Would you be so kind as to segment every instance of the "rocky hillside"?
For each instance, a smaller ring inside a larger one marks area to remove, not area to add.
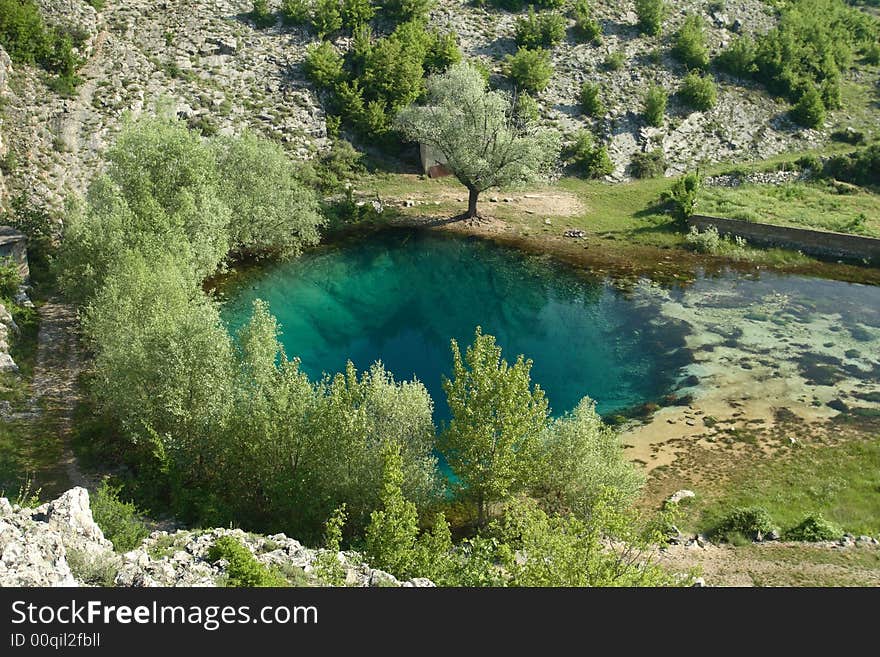
[[[3,117],[1,155],[8,146],[15,154],[16,168],[0,184],[0,202],[23,190],[48,206],[59,209],[67,192],[80,192],[99,164],[101,153],[127,114],[135,115],[164,102],[205,132],[234,133],[246,126],[282,141],[296,157],[306,158],[327,146],[325,118],[319,97],[303,77],[301,66],[307,45],[317,38],[305,28],[284,26],[279,19],[275,26],[258,31],[247,17],[251,0],[110,0],[99,13],[83,0],[39,0],[47,24],[70,26],[81,37],[82,83],[70,98],[61,96],[47,87],[45,74],[36,68],[12,65],[0,49],[0,91]],[[664,128],[646,128],[639,117],[644,92],[652,82],[674,93],[686,71],[668,55],[668,44],[663,38],[639,36],[632,1],[597,0],[593,6],[603,31],[601,44],[584,44],[571,37],[553,50],[555,73],[548,88],[538,98],[544,120],[567,132],[588,125],[607,141],[615,169],[612,179],[621,179],[633,153],[662,147],[672,176],[699,162],[764,158],[786,150],[808,148],[824,140],[821,132],[799,128],[786,119],[787,106],[759,89],[720,75],[718,104],[707,112],[687,112],[672,98]],[[516,14],[479,8],[460,0],[436,0],[429,20],[435,27],[454,32],[465,55],[482,60],[494,73],[500,73],[504,56],[515,51],[513,32]],[[723,11],[709,8],[722,5],[698,0],[675,1],[664,25],[664,34],[671,34],[687,15],[697,13],[706,17],[708,45],[713,54],[739,34],[761,33],[771,28],[776,20],[762,0],[728,0]],[[587,79],[600,83],[605,90],[606,115],[592,120],[581,116],[576,103],[579,86]],[[623,65],[613,71],[603,64],[611,53],[622,53]],[[269,0],[270,9],[278,9],[281,0]]]
[[[7,498],[0,498],[0,586],[212,586],[222,585],[228,578],[227,561],[210,562],[208,551],[220,536],[232,536],[248,549],[260,564],[271,567],[295,585],[322,585],[315,577],[316,559],[326,551],[309,549],[284,535],[261,536],[230,529],[215,529],[204,531],[155,532],[138,547],[124,554],[117,553],[93,519],[88,492],[77,486],[55,500],[34,508],[13,505]],[[356,553],[347,552],[334,555],[341,566],[347,586],[394,586],[415,587],[434,586],[429,580],[417,578],[403,583],[386,572],[373,569],[361,561]]]

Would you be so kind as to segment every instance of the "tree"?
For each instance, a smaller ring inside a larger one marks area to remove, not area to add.
[[[591,82],[584,82],[580,90],[579,97],[579,101],[583,114],[589,117],[599,117],[605,113],[605,108],[601,96],[601,89],[599,85]]]
[[[702,185],[702,175],[698,172],[691,172],[677,179],[669,192],[664,192],[662,198],[671,202],[673,205],[676,218],[683,222],[689,217],[693,215],[695,211],[697,199]]]
[[[666,9],[664,0],[635,0],[635,6],[638,17],[638,26],[641,32],[645,34],[655,36],[660,34],[662,27],[662,22],[666,13]]]
[[[324,40],[333,33],[341,29],[343,23],[338,0],[316,0],[313,11],[312,18],[312,23],[320,40]]]
[[[597,144],[591,132],[587,130],[580,130],[574,134],[574,141],[567,149],[567,163],[572,164],[577,167],[579,173],[585,177],[598,178],[612,173],[614,168],[604,144]]]
[[[550,53],[546,50],[539,48],[532,49],[518,48],[516,54],[507,56],[504,67],[505,72],[516,87],[534,94],[541,92],[546,88],[552,76],[554,69],[550,59]]]
[[[326,40],[311,44],[307,49],[303,66],[305,75],[313,83],[322,89],[333,90],[337,83],[344,79],[343,58],[332,44]]]
[[[372,19],[376,12],[375,8],[370,0],[342,0],[340,12],[343,26],[352,31],[361,25],[365,25]]]
[[[825,108],[820,94],[814,86],[809,86],[798,101],[794,106],[791,111],[792,118],[799,124],[806,127],[817,129],[821,127],[825,119]]]
[[[415,557],[415,551],[418,534],[418,516],[415,504],[405,499],[402,489],[403,479],[402,459],[399,446],[389,444],[384,447],[383,458],[384,462],[381,498],[382,509],[371,512],[370,522],[365,531],[365,553],[372,565],[399,577],[405,577],[411,572]]]
[[[693,71],[686,75],[678,92],[682,101],[691,107],[699,111],[705,111],[714,107],[717,101],[717,90],[714,82],[710,76],[702,76]]]
[[[676,35],[672,53],[676,58],[688,68],[705,69],[709,62],[709,54],[705,42],[705,25],[702,17],[695,15],[687,17]]]
[[[452,340],[453,379],[443,378],[443,384],[452,418],[440,439],[441,451],[458,479],[455,488],[476,506],[478,527],[486,523],[488,505],[524,489],[531,480],[533,458],[548,417],[548,403],[539,385],[531,386],[530,373],[532,362],[520,355],[512,366],[501,358],[502,351],[492,335],[483,335],[478,326],[473,344],[468,347],[463,359],[456,340]]]
[[[651,126],[658,127],[662,125],[668,98],[667,92],[661,86],[652,84],[648,89],[644,98],[644,117],[647,124]]]
[[[230,247],[236,254],[259,255],[269,253],[283,257],[298,256],[304,247],[316,244],[320,237],[318,229],[324,222],[315,192],[298,181],[296,168],[281,146],[276,142],[260,138],[248,131],[236,138],[217,138],[213,143],[219,170],[219,196],[231,211],[229,227]]]
[[[427,105],[408,107],[398,115],[396,124],[406,137],[431,147],[444,156],[446,166],[469,191],[469,203],[466,217],[477,217],[477,202],[480,193],[493,187],[532,180],[556,162],[558,151],[558,135],[549,131],[531,128],[527,131],[517,127],[511,98],[499,92],[487,91],[487,83],[477,69],[465,63],[453,65],[447,73],[433,76],[427,81]]]

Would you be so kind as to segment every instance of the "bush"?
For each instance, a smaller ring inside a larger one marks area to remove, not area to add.
[[[826,162],[821,172],[824,176],[858,185],[880,185],[880,144],[874,144],[866,148],[851,153],[830,157]]]
[[[275,24],[275,18],[269,9],[268,4],[268,0],[253,0],[252,9],[249,15],[251,19],[257,28],[266,28]]]
[[[880,64],[880,43],[873,43],[866,48],[864,52],[864,61],[869,64],[876,65]]]
[[[657,85],[651,85],[646,93],[644,100],[644,117],[647,124],[651,126],[658,127],[662,125],[668,98],[666,91],[661,87]]]
[[[675,37],[672,53],[678,60],[688,68],[705,69],[709,62],[709,56],[705,41],[705,26],[702,17],[695,14],[687,17]]]
[[[395,23],[402,23],[414,20],[420,20],[426,17],[431,6],[433,0],[387,0],[381,3],[381,15]]]
[[[588,43],[593,42],[599,42],[601,39],[601,27],[593,15],[592,7],[589,0],[576,0],[571,12],[571,16],[575,22],[575,34],[583,41]]]
[[[679,90],[679,96],[684,103],[696,110],[701,111],[705,111],[714,107],[717,101],[717,90],[714,82],[712,78],[708,76],[701,76],[695,72],[691,72],[686,75]]]
[[[755,41],[751,37],[743,36],[737,39],[717,56],[716,63],[719,68],[739,78],[749,78],[757,72],[757,67],[755,63],[756,51]]]
[[[95,492],[91,500],[91,507],[94,519],[104,534],[105,538],[111,541],[118,552],[127,552],[140,545],[143,540],[149,535],[149,531],[135,505],[120,499],[121,486],[113,486],[104,480]]]
[[[601,89],[599,85],[594,83],[585,82],[580,89],[579,98],[580,107],[584,115],[591,117],[598,117],[605,114],[605,108],[600,95]]]
[[[791,110],[791,117],[797,123],[805,127],[817,129],[821,127],[824,122],[826,113],[825,106],[819,93],[814,86],[809,86],[798,101]]]
[[[215,564],[222,560],[227,561],[226,572],[227,577],[226,585],[230,587],[282,587],[288,584],[287,580],[276,572],[271,570],[256,560],[250,550],[234,537],[227,535],[218,538],[208,551],[208,560]]]
[[[326,41],[312,44],[308,47],[303,67],[306,78],[322,89],[334,89],[338,82],[343,79],[343,58],[332,44]]]
[[[575,135],[574,141],[568,149],[566,161],[577,168],[579,175],[589,178],[598,178],[612,173],[614,169],[606,148],[603,144],[596,144],[593,134],[586,130],[580,130]]]
[[[457,42],[455,34],[451,32],[445,33],[434,32],[424,60],[424,67],[426,75],[445,72],[451,66],[461,61],[462,55]]]
[[[350,31],[352,31],[362,25],[366,25],[372,19],[376,12],[375,8],[370,0],[342,0],[340,12],[343,26]]]
[[[0,263],[0,297],[8,299],[13,299],[17,293],[20,286],[24,281],[17,265],[8,258],[4,258]]]
[[[738,534],[753,540],[756,540],[772,532],[776,528],[767,510],[762,507],[741,507],[733,510],[725,516],[713,531],[713,535],[725,538]]]
[[[539,119],[540,113],[538,103],[527,92],[523,92],[516,95],[513,111],[515,121],[521,130],[525,130]]]
[[[618,50],[613,52],[608,53],[604,61],[604,65],[607,70],[612,71],[620,70],[625,65],[626,57],[623,51]]]
[[[670,191],[664,194],[664,200],[668,200],[672,203],[676,218],[683,221],[693,215],[695,210],[696,202],[702,183],[702,176],[697,172],[695,173],[689,173],[679,178],[673,185]]]
[[[107,587],[114,587],[115,579],[119,569],[119,557],[99,555],[93,555],[84,550],[68,549],[66,553],[67,562],[74,577],[81,582],[88,586]]]
[[[522,89],[530,93],[538,93],[546,88],[553,73],[553,68],[548,51],[540,48],[532,50],[519,48],[515,55],[508,55],[505,64],[505,72],[517,88]]]
[[[799,541],[815,542],[822,541],[830,541],[838,539],[843,535],[842,530],[827,520],[820,513],[808,514],[798,525],[788,530],[785,534],[786,540]]]
[[[856,145],[861,145],[867,143],[867,138],[864,132],[850,128],[843,130],[837,130],[831,133],[830,138],[834,141]]]
[[[660,34],[662,29],[662,22],[666,12],[664,0],[635,0],[635,6],[638,17],[638,26],[640,31],[644,34],[655,36]]]
[[[309,23],[312,12],[312,9],[310,0],[283,0],[281,7],[281,14],[285,23],[291,25],[305,25]]]
[[[342,28],[342,18],[339,5],[338,0],[316,0],[312,15],[312,23],[319,38],[323,40],[329,36]]]
[[[715,226],[709,226],[705,231],[700,232],[696,226],[691,227],[685,239],[688,246],[693,250],[699,253],[708,254],[715,254],[719,252],[721,247],[721,239],[718,231]]]
[[[659,177],[665,173],[666,165],[665,156],[662,149],[658,148],[645,153],[637,153],[632,156],[630,167],[633,176],[641,179]]]
[[[565,39],[566,22],[562,15],[552,12],[537,14],[533,7],[529,7],[527,16],[517,18],[515,24],[514,38],[519,47],[530,49],[541,48],[551,48]]]

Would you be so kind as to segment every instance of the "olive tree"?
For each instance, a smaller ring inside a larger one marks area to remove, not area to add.
[[[514,111],[515,98],[501,92],[488,90],[486,81],[476,68],[466,63],[460,63],[451,67],[447,73],[431,76],[427,81],[427,101],[425,105],[411,105],[397,114],[396,127],[408,138],[435,149],[445,160],[444,165],[469,191],[467,218],[477,217],[477,203],[479,194],[490,188],[534,180],[556,162],[559,149],[559,135],[551,130],[537,129],[531,121],[524,125]]]

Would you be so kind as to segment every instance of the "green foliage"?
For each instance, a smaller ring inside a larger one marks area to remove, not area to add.
[[[520,12],[528,6],[533,6],[538,9],[561,9],[565,4],[565,0],[474,0],[474,4],[478,6],[484,6],[488,4],[494,7],[513,13]]]
[[[706,111],[714,107],[717,102],[717,90],[713,79],[708,75],[702,76],[695,72],[691,72],[686,75],[678,92],[679,96],[683,102],[698,111]]]
[[[582,113],[589,117],[599,117],[605,114],[605,107],[601,97],[601,88],[598,84],[589,82],[584,82],[579,93],[579,101]]]
[[[709,63],[709,55],[705,40],[705,24],[703,18],[697,15],[692,15],[687,17],[675,37],[672,53],[685,67],[696,69],[705,69]]]
[[[752,540],[768,534],[774,530],[775,526],[766,508],[754,506],[755,507],[742,507],[734,509],[721,520],[713,530],[713,535],[728,539],[738,534]]]
[[[0,297],[7,299],[11,299],[15,297],[23,281],[18,265],[7,257],[0,260]]]
[[[310,0],[282,0],[281,9],[282,18],[287,25],[306,25],[311,21],[312,7]]]
[[[340,11],[343,26],[350,31],[368,23],[376,13],[376,9],[371,0],[342,0]]]
[[[872,65],[880,65],[880,43],[872,43],[865,47],[864,54],[863,54],[865,62]]]
[[[785,540],[814,542],[825,541],[831,541],[839,539],[842,535],[843,531],[832,523],[824,518],[820,513],[807,514],[800,523],[785,532]]]
[[[381,496],[381,510],[372,511],[365,535],[365,554],[373,566],[401,577],[412,571],[418,532],[418,516],[415,504],[405,499],[402,488],[404,477],[402,466],[402,460],[398,446],[387,445],[384,450],[383,485]]]
[[[720,252],[722,240],[716,227],[711,225],[701,232],[696,226],[692,226],[686,236],[686,243],[691,249],[699,253],[710,254],[716,254]]]
[[[858,185],[880,185],[880,144],[874,144],[863,149],[857,150],[851,153],[833,156],[827,159],[822,171],[824,176]]]
[[[505,61],[505,73],[516,87],[533,94],[539,93],[545,89],[554,71],[549,52],[541,48],[531,49],[518,48],[516,55],[508,55]]]
[[[346,506],[344,503],[334,511],[325,524],[325,536],[324,549],[316,556],[313,566],[315,575],[319,582],[329,586],[344,586],[346,577],[345,567],[340,563],[338,556],[341,549],[343,530],[347,519]]]
[[[534,129],[523,133],[509,97],[499,92],[487,91],[485,80],[477,69],[465,63],[455,64],[446,74],[432,76],[427,83],[427,105],[409,107],[398,115],[397,127],[409,139],[432,146],[445,154],[448,168],[473,196],[489,188],[534,179],[555,161],[558,150],[557,135],[551,131]],[[476,196],[470,209],[476,212]]]
[[[271,26],[275,24],[275,18],[268,6],[268,0],[252,0],[252,9],[249,16],[257,28],[263,29]]]
[[[230,587],[282,587],[288,584],[286,579],[276,572],[271,570],[259,562],[247,547],[231,535],[218,537],[210,548],[207,555],[209,562],[216,564],[221,561],[226,561],[226,585]]]
[[[660,35],[662,28],[662,22],[666,14],[666,8],[664,0],[635,0],[635,6],[638,17],[638,26],[641,33],[653,36]]]
[[[66,549],[66,560],[74,577],[81,582],[88,586],[105,587],[114,587],[115,579],[119,569],[118,557],[106,556],[100,554],[94,555],[85,550],[73,549]]]
[[[571,16],[575,21],[575,32],[582,41],[588,43],[596,43],[601,41],[602,28],[594,16],[592,6],[589,0],[576,0],[571,11]]]
[[[431,42],[424,59],[424,69],[426,74],[431,74],[442,73],[449,69],[451,66],[460,62],[462,58],[462,54],[460,50],[454,33],[450,32],[445,33],[431,32]]]
[[[150,533],[135,505],[120,499],[121,486],[112,486],[105,479],[97,489],[91,499],[91,509],[95,521],[101,529],[105,537],[112,542],[116,551],[122,553],[130,551],[139,546]]]
[[[324,40],[342,28],[343,23],[340,9],[339,0],[315,0],[312,15],[312,24],[320,40]]]
[[[56,237],[58,226],[46,210],[33,204],[28,197],[22,195],[12,198],[9,210],[0,216],[3,223],[27,235],[28,259],[31,283],[37,289],[54,286],[54,276],[53,261],[56,250]]]
[[[823,125],[826,113],[824,104],[821,96],[814,86],[809,86],[791,110],[792,119],[797,123],[806,127],[818,129]]]
[[[566,162],[575,166],[579,175],[588,178],[599,178],[610,174],[614,168],[604,144],[597,144],[591,132],[587,130],[581,130],[574,134],[574,140],[567,150]]]
[[[627,60],[624,52],[620,50],[615,50],[615,51],[608,53],[603,63],[605,68],[610,71],[616,71],[622,69]]]
[[[308,80],[323,89],[333,89],[338,82],[343,79],[343,58],[337,51],[334,45],[327,40],[311,44],[307,49],[306,56],[304,62],[304,72]]]
[[[635,153],[632,157],[630,167],[632,175],[636,178],[653,178],[662,176],[665,172],[666,166],[666,160],[662,149],[658,148],[651,151]]]
[[[672,187],[669,192],[664,193],[663,199],[671,202],[673,207],[673,211],[676,218],[683,221],[694,214],[697,198],[702,186],[702,177],[699,172],[691,172],[679,178],[674,182]]]
[[[754,40],[749,36],[740,36],[717,56],[716,63],[719,68],[739,78],[748,78],[754,75],[758,70],[755,61],[757,47]]]
[[[530,5],[527,16],[517,18],[514,30],[514,38],[517,46],[528,49],[545,48],[551,48],[565,40],[566,22],[561,14],[554,12],[544,12],[538,15]]]
[[[456,341],[452,339],[453,377],[442,381],[452,419],[440,438],[440,449],[458,480],[453,484],[456,491],[475,506],[479,525],[486,524],[488,504],[502,500],[525,489],[532,477],[532,462],[538,445],[539,437],[547,422],[548,405],[542,389],[537,385],[532,386],[530,376],[532,362],[520,355],[512,366],[504,360],[493,336],[483,334],[478,326],[473,344],[467,347],[464,359]]]
[[[410,21],[422,21],[427,18],[428,12],[433,4],[433,0],[385,0],[381,5],[380,15],[385,18],[395,23],[404,23]]]
[[[622,509],[628,507],[639,491],[644,478],[625,457],[618,434],[603,422],[590,398],[584,397],[573,411],[552,421],[542,436],[540,458],[536,461],[532,494],[544,505],[558,512],[570,513],[583,520],[588,519],[599,502],[617,505]]]
[[[658,127],[662,125],[668,99],[668,94],[661,86],[652,84],[648,89],[644,97],[644,110],[643,115],[647,124],[651,126]]]

